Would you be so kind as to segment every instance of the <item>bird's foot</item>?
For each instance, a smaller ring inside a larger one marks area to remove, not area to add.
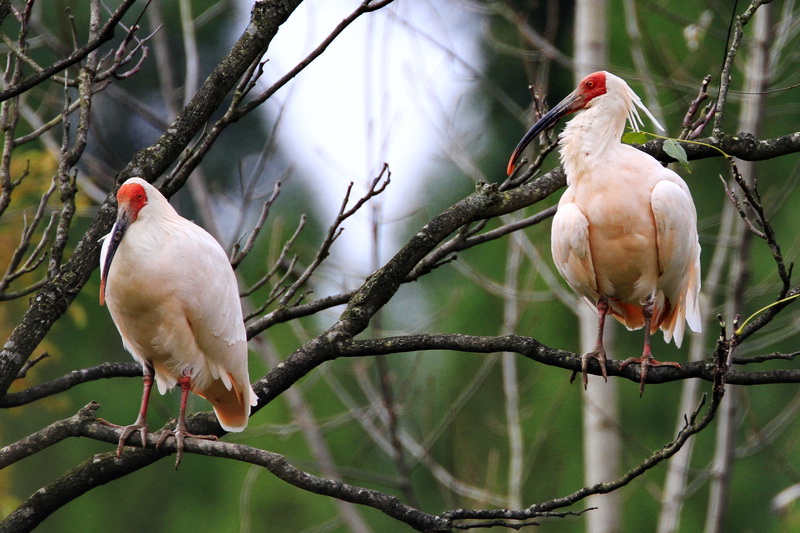
[[[596,359],[601,367],[601,375],[607,383],[606,358],[606,352],[602,346],[598,346],[591,351],[586,353],[581,356],[581,367],[584,389],[588,389],[588,361],[591,359]],[[577,371],[574,370],[570,378],[570,383],[572,383],[577,375]]]
[[[185,438],[191,438],[217,441],[218,437],[215,435],[199,435],[188,432],[185,427],[180,427],[180,425],[174,430],[170,430],[166,429],[161,431],[156,445],[156,449],[159,449],[164,442],[171,436],[175,438],[177,451],[176,456],[175,469],[177,470],[182,459],[182,456]]]
[[[680,364],[676,362],[660,362],[656,360],[649,354],[644,354],[638,358],[632,357],[625,360],[620,366],[621,371],[625,369],[629,364],[636,363],[640,364],[640,388],[639,386],[640,397],[642,396],[649,371],[649,368],[655,366],[671,366],[680,369],[682,368]]]
[[[120,436],[116,453],[116,457],[120,458],[122,452],[127,438],[138,431],[139,432],[142,444],[142,448],[146,448],[146,440],[148,432],[146,423],[138,420],[133,424],[125,426],[117,425],[99,417],[97,421],[107,426],[114,428],[123,430]]]

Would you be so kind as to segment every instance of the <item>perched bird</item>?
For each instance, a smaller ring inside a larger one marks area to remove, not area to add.
[[[669,365],[680,368],[679,363],[655,361],[651,353],[650,336],[661,327],[666,343],[672,339],[680,347],[686,322],[693,331],[701,331],[698,297],[700,286],[700,248],[698,240],[696,210],[688,187],[676,173],[664,167],[653,157],[620,141],[627,120],[635,131],[641,123],[637,108],[641,108],[659,128],[663,129],[625,81],[609,72],[594,72],[583,79],[577,89],[543,116],[524,136],[510,158],[507,173],[512,174],[523,149],[541,133],[554,126],[562,116],[580,111],[566,126],[560,136],[560,157],[566,174],[568,186],[561,199],[552,225],[551,248],[556,268],[574,290],[598,311],[599,321],[595,348],[582,356],[583,383],[586,388],[588,359],[598,359],[603,377],[607,379],[603,331],[605,317],[608,313],[631,330],[645,328],[642,357],[626,359],[621,368],[633,363],[640,363],[640,395],[650,366]]]
[[[123,428],[117,451],[119,456],[128,437],[139,430],[144,447],[147,433],[146,414],[154,376],[161,394],[178,383],[181,389],[180,411],[176,429],[162,432],[158,441],[159,446],[170,436],[174,436],[177,446],[176,469],[180,462],[185,437],[215,439],[215,436],[190,434],[184,420],[189,390],[207,399],[212,405],[221,426],[228,431],[238,432],[246,428],[251,406],[256,404],[256,396],[250,385],[248,372],[247,343],[236,279],[225,252],[218,242],[203,229],[179,215],[158,190],[141,178],[130,178],[117,192],[118,214],[113,230],[103,240],[100,262],[101,273],[100,304],[106,304],[121,336],[125,347],[144,368],[144,391],[139,415],[134,423]]]

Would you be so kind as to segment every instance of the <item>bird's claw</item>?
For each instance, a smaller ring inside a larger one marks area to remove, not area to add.
[[[680,364],[676,362],[660,362],[654,359],[651,355],[645,354],[640,357],[631,357],[622,362],[620,366],[621,371],[625,369],[629,364],[636,363],[640,364],[640,388],[639,386],[640,397],[642,396],[649,371],[649,368],[655,366],[671,366],[680,370],[682,368]]]
[[[184,444],[184,440],[186,437],[205,440],[210,440],[217,441],[218,437],[215,435],[199,435],[190,433],[184,428],[179,427],[174,430],[165,429],[160,432],[156,445],[156,449],[159,449],[170,436],[174,437],[176,441],[176,456],[175,469],[177,470],[181,462],[182,458]]]
[[[116,458],[119,459],[121,455],[128,437],[138,431],[141,439],[143,449],[146,448],[147,435],[148,433],[147,425],[138,421],[131,425],[123,426],[109,422],[103,418],[98,418],[97,421],[109,427],[117,429],[122,429],[118,442],[118,446],[116,452]]]
[[[601,369],[601,375],[607,383],[606,357],[606,353],[603,347],[599,346],[591,351],[586,353],[581,356],[581,369],[583,380],[584,390],[587,390],[588,386],[588,361],[591,359],[597,359]],[[577,371],[574,370],[570,378],[570,383],[572,383],[577,375]]]

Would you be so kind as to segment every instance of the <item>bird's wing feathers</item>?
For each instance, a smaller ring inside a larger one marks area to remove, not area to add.
[[[599,296],[594,267],[591,254],[589,239],[589,222],[576,203],[571,202],[567,191],[559,204],[558,210],[553,220],[551,242],[552,253],[557,270],[573,289],[581,296],[586,298],[593,307]]]
[[[178,264],[191,264],[195,268],[194,272],[183,272],[183,277],[176,283],[191,285],[175,293],[183,300],[184,310],[195,334],[198,346],[211,361],[227,369],[234,359],[242,357],[241,353],[232,349],[246,342],[246,337],[236,279],[223,249],[209,234],[196,226],[189,238],[177,240],[175,252],[185,257],[186,261]],[[191,254],[191,263],[187,260]]]
[[[211,401],[223,426],[230,430],[241,430],[246,423],[225,423],[221,409],[229,409],[231,418],[235,412],[249,413],[249,406],[256,404],[256,398],[250,386],[247,368],[247,341],[236,279],[225,252],[213,237],[193,223],[191,228],[174,241],[170,261],[174,264],[183,265],[192,264],[195,270],[191,272],[182,271],[182,275],[174,281],[179,288],[175,293],[182,306],[196,345],[205,358],[205,369],[193,368],[193,386],[196,392]],[[226,399],[226,391],[237,398]],[[243,404],[244,409],[234,406]],[[213,384],[216,379],[220,384]]]
[[[188,310],[190,319],[200,321],[206,325],[210,334],[228,344],[246,340],[246,334],[243,323],[237,281],[223,249],[210,235],[203,231],[202,234],[197,233],[192,237],[194,241],[191,252],[194,256],[194,260],[200,267],[197,272],[186,273],[194,278],[194,290],[187,294],[196,302]],[[199,280],[202,290],[196,290]]]
[[[697,302],[700,285],[700,247],[698,241],[695,207],[687,187],[678,177],[676,180],[661,180],[654,187],[651,194],[651,207],[655,221],[660,275],[658,283],[660,289],[676,309],[672,330],[677,344],[680,345],[684,327],[684,317],[693,331],[700,331],[701,324]]]

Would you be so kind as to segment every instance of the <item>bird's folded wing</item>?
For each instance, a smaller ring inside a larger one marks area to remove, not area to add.
[[[179,298],[193,333],[195,343],[206,359],[210,370],[215,378],[221,379],[229,390],[232,388],[231,377],[238,382],[240,390],[248,386],[246,332],[244,326],[236,279],[223,249],[209,234],[197,228],[173,243],[171,261],[179,263],[184,256],[184,263],[193,265],[193,272],[184,272],[183,276],[174,282],[187,285],[173,293]],[[189,254],[193,260],[189,264]]]
[[[672,304],[684,307],[686,320],[692,330],[700,332],[701,324],[697,302],[700,285],[700,247],[698,242],[696,209],[686,185],[670,180],[662,180],[657,183],[651,194],[651,206],[655,221],[660,273],[658,287]]]
[[[551,247],[555,264],[559,272],[573,289],[581,296],[586,298],[593,306],[599,295],[591,253],[589,239],[589,222],[578,206],[571,202],[561,202],[553,221]]]

